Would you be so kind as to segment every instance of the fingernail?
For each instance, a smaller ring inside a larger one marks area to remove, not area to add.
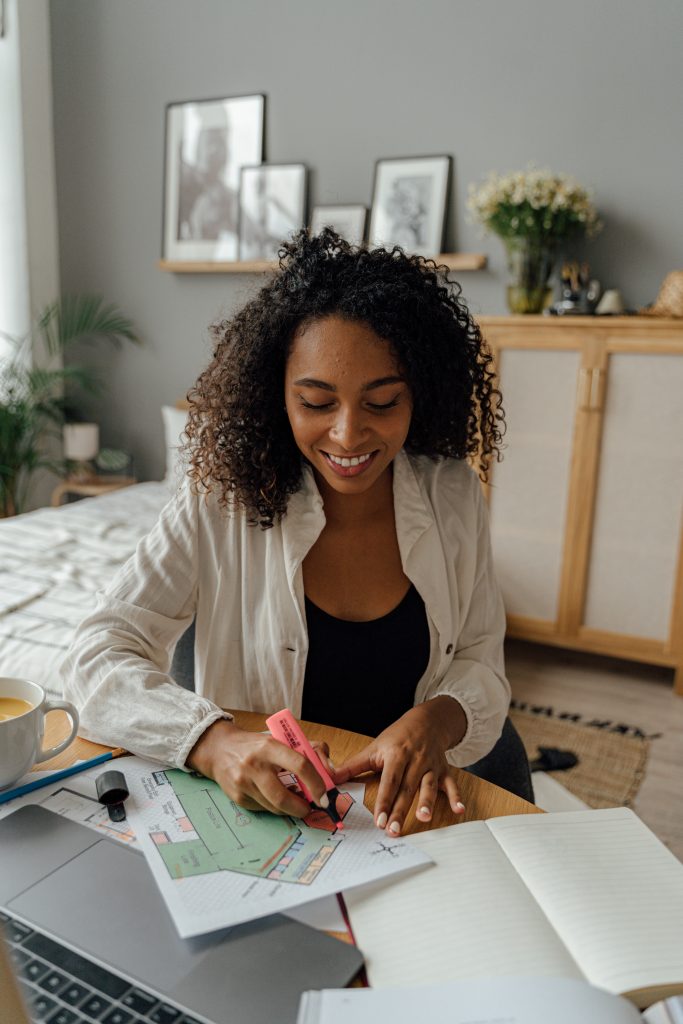
[[[457,802],[455,806],[455,810],[457,813],[461,813],[465,811],[465,806],[461,802]]]
[[[333,772],[336,771],[336,766],[332,759],[330,758],[329,757],[328,762],[330,768]]]
[[[329,798],[325,792],[319,800],[319,805],[325,809],[329,807]]]
[[[424,806],[419,809],[419,813],[423,816],[429,817],[431,816],[431,812],[429,807],[425,806]]]
[[[377,827],[381,829],[385,829],[387,822],[387,815],[385,812],[381,812],[377,819]]]
[[[400,825],[397,821],[393,821],[389,827],[389,829],[393,834],[398,835],[400,832]]]

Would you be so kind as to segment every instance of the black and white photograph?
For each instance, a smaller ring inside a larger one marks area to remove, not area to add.
[[[307,169],[303,164],[268,165],[242,168],[239,211],[239,259],[243,261],[264,260],[276,260],[281,241],[303,226],[305,221],[306,203]]]
[[[325,227],[332,227],[339,235],[352,244],[360,244],[364,239],[367,210],[365,206],[356,204],[330,204],[313,206],[310,229],[312,234],[317,234]]]
[[[423,157],[382,159],[376,163],[368,243],[372,246],[400,246],[409,252],[428,257],[438,255],[442,251],[448,190],[450,180],[451,158],[445,155]]]
[[[246,165],[258,164],[263,160],[265,96],[259,94],[220,99],[172,104],[166,108],[166,146],[163,255],[165,259],[191,261],[229,261],[238,259],[239,192],[241,168]]]

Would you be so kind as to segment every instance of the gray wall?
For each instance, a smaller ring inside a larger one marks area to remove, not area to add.
[[[73,291],[98,290],[117,302],[135,319],[146,342],[141,348],[98,356],[109,383],[109,395],[90,412],[102,423],[103,441],[133,450],[139,477],[160,476],[163,462],[159,407],[183,394],[208,357],[207,323],[234,308],[256,287],[257,278],[231,275],[171,275],[157,270],[161,234],[164,107],[168,102],[258,92],[266,93],[266,156],[271,162],[304,161],[312,171],[310,202],[369,202],[376,157],[446,152],[454,157],[453,195],[448,225],[448,249],[489,252],[489,270],[461,275],[464,293],[475,313],[504,313],[505,268],[501,243],[465,221],[466,187],[492,169],[507,171],[535,163],[572,174],[593,189],[607,229],[581,251],[607,286],[620,287],[629,306],[651,302],[667,270],[683,265],[683,132],[681,128],[683,5],[677,0],[573,0],[572,5],[549,0],[288,0],[52,0],[53,82],[62,288]]]

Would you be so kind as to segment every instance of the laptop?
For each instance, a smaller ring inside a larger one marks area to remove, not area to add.
[[[287,1024],[296,1021],[300,994],[308,989],[345,987],[362,966],[362,956],[355,947],[279,914],[194,939],[180,939],[142,854],[37,805],[21,808],[0,821],[0,924],[28,1014],[12,1006],[12,980],[0,971],[2,1020],[26,1024],[30,1020],[53,1024],[222,1024]]]

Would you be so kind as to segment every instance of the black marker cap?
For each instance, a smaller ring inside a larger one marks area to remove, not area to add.
[[[128,797],[129,793],[125,778],[122,772],[115,770],[109,770],[99,775],[96,780],[96,790],[99,801],[104,804],[121,803]]]
[[[96,780],[96,790],[99,801],[107,806],[111,821],[122,821],[126,818],[123,802],[130,794],[123,773],[117,770],[109,770],[98,776]]]

